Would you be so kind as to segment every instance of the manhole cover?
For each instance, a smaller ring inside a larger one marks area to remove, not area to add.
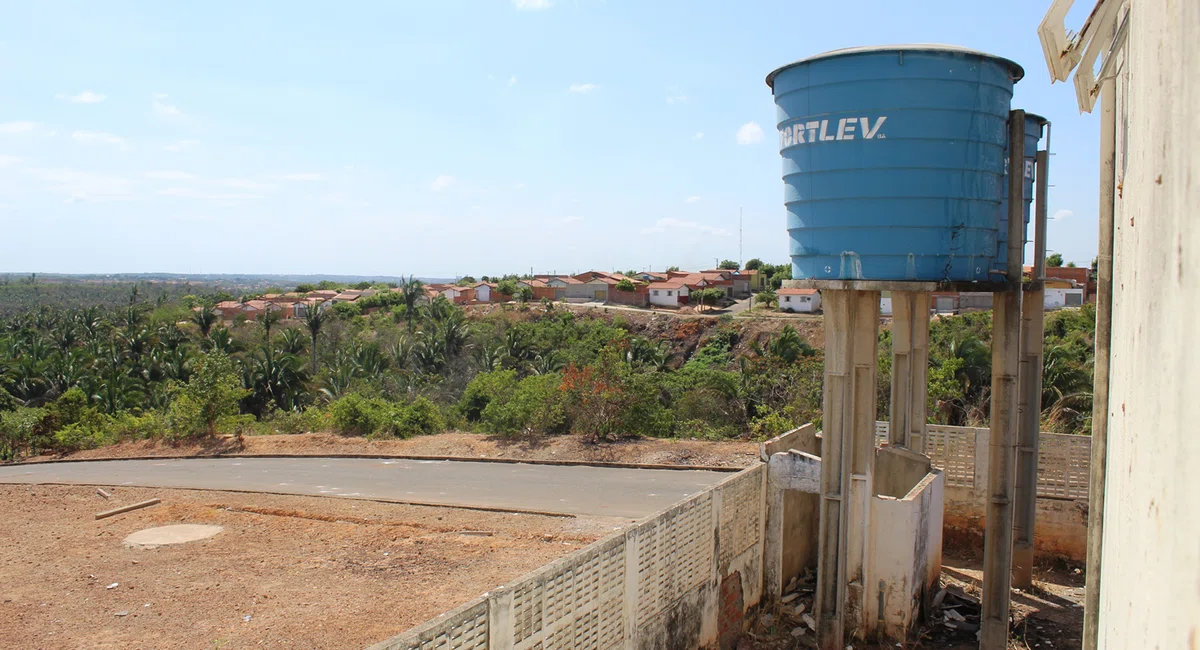
[[[181,544],[211,538],[222,531],[224,527],[212,525],[180,524],[145,529],[134,533],[124,538],[124,543],[127,547],[138,548],[154,548],[159,546]]]

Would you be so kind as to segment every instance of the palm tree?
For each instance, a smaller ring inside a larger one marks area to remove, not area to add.
[[[317,370],[317,357],[318,353],[317,344],[320,333],[326,321],[327,314],[321,305],[308,305],[305,311],[305,315],[303,323],[307,329],[311,339],[311,372],[315,378]]]
[[[264,312],[258,316],[257,320],[265,332],[265,341],[269,346],[270,340],[271,329],[280,321],[281,317],[279,313],[272,305],[268,305]]]
[[[406,308],[405,317],[410,329],[412,325],[412,320],[417,301],[424,295],[423,286],[423,282],[411,275],[401,281],[400,287]]]
[[[289,354],[298,355],[304,351],[305,343],[304,338],[298,328],[285,328],[281,338],[281,350]]]
[[[213,326],[218,321],[218,316],[214,309],[206,304],[200,307],[200,309],[193,313],[192,320],[199,326],[202,336],[207,337]]]

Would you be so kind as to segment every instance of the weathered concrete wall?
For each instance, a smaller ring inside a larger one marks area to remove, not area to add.
[[[763,462],[768,462],[772,455],[792,449],[815,455],[820,455],[820,446],[816,428],[813,423],[809,423],[764,442],[760,443],[760,455]]]
[[[942,510],[944,491],[944,477],[940,471],[934,470],[927,474],[901,498],[878,495],[872,499],[871,526],[878,533],[871,538],[868,584],[867,621],[883,620],[885,634],[890,638],[903,639],[936,590],[941,568],[942,526]],[[881,474],[877,465],[876,476]]]
[[[1099,616],[1099,648],[1200,648],[1200,451],[1200,439],[1195,426],[1196,388],[1200,383],[1200,347],[1195,344],[1200,292],[1200,103],[1200,2],[1189,0],[1138,0],[1132,2],[1124,77],[1118,85],[1117,188],[1107,474]]]
[[[431,648],[454,648],[460,650],[532,650],[536,648],[581,647],[689,650],[703,646],[731,650],[742,635],[746,611],[758,605],[763,595],[763,553],[766,469],[762,464],[742,471],[664,511],[541,568],[515,582],[496,589],[466,605],[375,646],[369,650],[427,650]]]
[[[1079,562],[1086,560],[1087,514],[1088,505],[1086,500],[1038,498],[1035,519],[1035,549],[1039,557],[1058,557]],[[956,486],[947,486],[945,496],[944,525],[944,536],[950,548],[983,550],[983,531],[986,496],[984,492]]]
[[[820,482],[820,459],[812,454],[790,450],[773,454],[768,465],[766,538],[764,548],[764,579],[766,593],[769,599],[779,598],[785,585],[794,577],[799,576],[806,568],[816,568],[818,544],[818,521]]]
[[[920,482],[929,474],[931,467],[930,458],[899,447],[885,447],[877,450],[876,458],[874,487],[876,494],[896,498],[903,498]]]

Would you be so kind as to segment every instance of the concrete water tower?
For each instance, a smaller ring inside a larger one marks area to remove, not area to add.
[[[848,634],[860,636],[879,627],[867,614],[872,611],[870,502],[882,482],[875,465],[876,376],[881,291],[892,292],[893,382],[888,445],[923,454],[925,441],[930,293],[937,290],[994,292],[990,479],[986,529],[982,648],[1006,648],[1015,519],[1031,560],[1038,401],[1018,409],[1018,367],[1040,377],[1040,299],[1030,300],[1026,326],[1038,334],[1026,336],[1027,354],[1021,355],[1023,251],[1035,176],[1038,181],[1039,228],[1037,266],[1029,289],[1038,290],[1044,250],[1045,154],[1036,151],[1045,121],[1010,109],[1014,84],[1023,77],[1023,68],[1008,59],[942,44],[851,48],[816,55],[779,68],[766,77],[777,105],[793,286],[822,290],[826,335],[817,606],[820,647],[841,650]],[[1021,462],[1017,472],[1018,410],[1024,413]],[[1024,401],[1036,396],[1026,379]]]

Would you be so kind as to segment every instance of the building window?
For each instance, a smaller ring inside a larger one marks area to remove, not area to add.
[[[659,290],[654,290],[653,293],[654,296],[658,296],[660,295]]]
[[[790,296],[785,296],[785,302],[790,302]]]
[[[810,301],[810,298],[808,297],[803,297],[802,296],[801,301],[806,303]]]

